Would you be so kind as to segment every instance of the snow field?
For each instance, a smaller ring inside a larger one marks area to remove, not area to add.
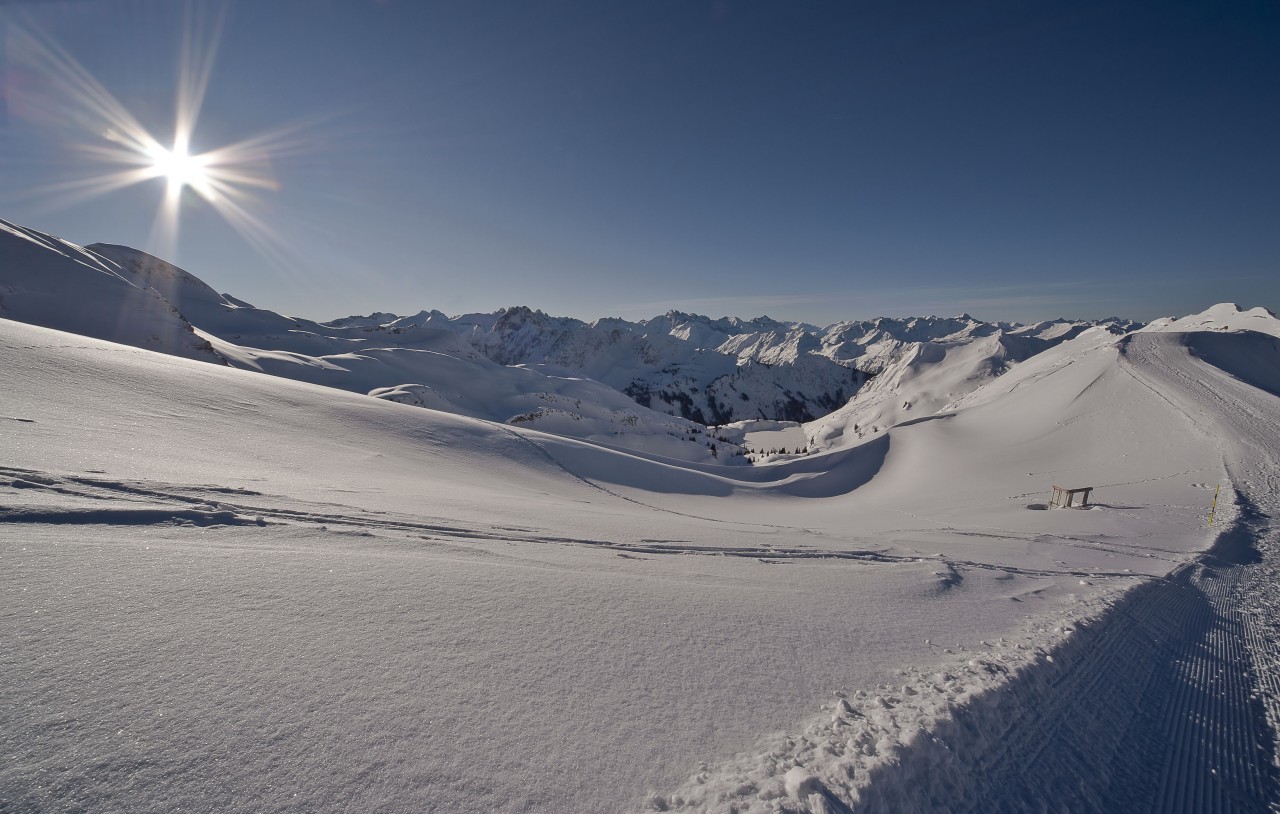
[[[0,320],[0,364],[11,386],[0,392],[0,637],[0,806],[23,810],[168,811],[208,805],[222,810],[705,811],[978,810],[1262,810],[1275,801],[1274,734],[1279,616],[1266,588],[1276,552],[1268,517],[1280,508],[1274,379],[1264,365],[1270,336],[1140,333],[1119,341],[1083,335],[995,380],[948,414],[903,424],[861,446],[764,468],[699,466],[173,358]],[[1053,481],[1098,486],[1090,511],[1031,511]],[[1225,493],[1218,520],[1228,531],[1205,558],[1207,501],[1224,473],[1240,496],[1237,513]]]
[[[1025,613],[1065,602],[1054,578],[980,571],[949,589],[945,566],[915,555],[858,559],[825,556],[805,529],[685,516],[617,496],[573,474],[549,455],[551,437],[0,320],[0,363],[11,386],[0,393],[0,557],[0,637],[0,804],[16,810],[103,811],[254,810],[624,811],[643,800],[647,790],[676,787],[691,767],[792,725],[836,687],[883,684],[897,665],[929,663],[946,656],[924,640],[942,629],[967,647],[1015,628]]]
[[[704,755],[726,753],[802,716],[804,704],[841,680],[871,685],[888,679],[879,657],[889,649],[918,661],[934,657],[918,634],[961,614],[977,629],[1001,629],[1008,619],[980,593],[922,602],[929,566],[829,563],[777,566],[739,558],[628,559],[606,550],[448,535],[395,534],[376,526],[288,523],[267,515],[265,525],[193,527],[172,523],[5,524],[0,543],[6,577],[0,752],[18,757],[0,768],[1,797],[16,810],[169,811],[190,808],[267,811],[359,809],[481,811],[617,811],[651,788],[671,785]]]

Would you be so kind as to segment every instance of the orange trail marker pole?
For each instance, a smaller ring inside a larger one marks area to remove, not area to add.
[[[1215,494],[1209,518],[1209,526],[1212,527],[1216,510],[1216,505],[1218,498],[1220,488],[1220,484],[1215,487]]]

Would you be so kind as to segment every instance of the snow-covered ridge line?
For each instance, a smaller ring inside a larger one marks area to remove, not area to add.
[[[154,288],[137,282],[130,271],[107,257],[55,237],[0,220],[0,317],[126,344],[176,356],[225,365],[225,360],[196,334],[188,318]]]

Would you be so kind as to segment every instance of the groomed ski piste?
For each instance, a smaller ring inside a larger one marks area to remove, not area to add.
[[[1266,811],[1280,803],[1276,728],[1280,721],[1280,541],[1270,524],[1280,498],[1280,323],[1266,311],[1221,307],[1119,336],[1095,328],[1038,355],[931,415],[912,418],[860,444],[763,467],[684,462],[195,361],[0,319],[0,811],[448,811],[453,812]],[[1051,486],[1094,487],[1091,508],[1046,510]]]

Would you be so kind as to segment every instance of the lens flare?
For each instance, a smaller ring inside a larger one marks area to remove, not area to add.
[[[193,3],[186,6],[175,96],[175,122],[171,146],[166,146],[82,65],[32,23],[10,28],[10,54],[40,83],[28,97],[11,100],[15,110],[31,112],[30,118],[48,126],[88,134],[92,140],[72,142],[71,150],[104,169],[28,191],[23,197],[42,199],[54,207],[73,204],[159,179],[166,184],[153,224],[149,247],[161,254],[175,251],[182,204],[188,189],[209,205],[259,253],[283,266],[287,252],[282,241],[254,211],[260,201],[255,192],[279,190],[272,168],[273,160],[302,150],[301,125],[280,128],[234,144],[198,153],[190,150],[223,29],[225,8],[211,15],[204,4]]]

